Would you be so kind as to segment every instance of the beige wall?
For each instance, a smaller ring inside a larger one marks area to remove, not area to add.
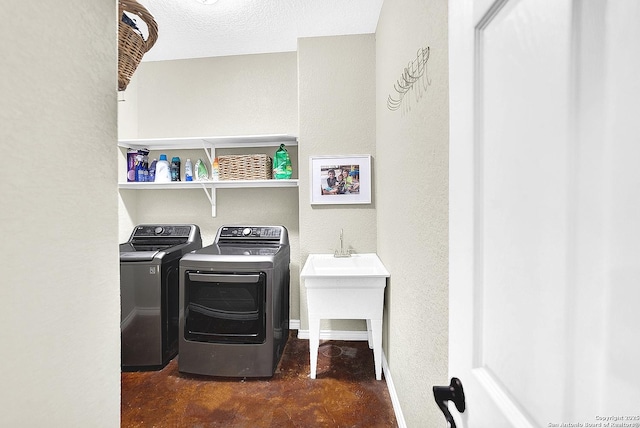
[[[376,111],[377,163],[376,167],[378,252],[392,276],[387,290],[384,348],[407,425],[412,427],[443,426],[444,417],[434,403],[431,389],[432,385],[447,385],[448,323],[448,74],[447,0],[385,0],[376,32]],[[428,64],[428,77],[431,83],[419,99],[414,91],[407,93],[402,110],[390,111],[386,106],[387,97],[394,94],[393,86],[409,62],[415,59],[417,50],[427,46],[431,49]]]
[[[303,264],[309,253],[332,253],[339,245],[339,233],[343,228],[345,243],[359,253],[376,252],[376,212],[375,189],[373,189],[373,203],[369,205],[310,205],[309,174],[309,156],[332,155],[369,154],[373,156],[373,175],[377,174],[375,156],[375,36],[371,35],[309,38],[298,39],[298,49],[300,144],[299,151],[300,173],[300,259]],[[363,330],[365,326],[362,321],[331,320],[322,322],[321,329],[342,330]],[[308,330],[305,289],[303,283],[301,289],[301,330]]]
[[[297,134],[297,89],[296,52],[280,53],[142,63],[138,72],[138,128],[139,138],[265,134]]]
[[[0,278],[0,340],[3,357],[0,427],[112,427],[120,425],[120,395],[119,263],[116,249],[118,232],[116,176],[117,105],[116,2],[102,1],[68,0],[62,8],[59,2],[3,2],[1,8],[0,43],[0,146],[3,158],[0,179],[3,208],[0,212],[0,264],[2,271]]]

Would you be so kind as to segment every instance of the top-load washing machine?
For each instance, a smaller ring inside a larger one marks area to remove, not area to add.
[[[272,376],[283,352],[289,333],[289,309],[290,253],[287,229],[282,226],[223,226],[218,230],[213,244],[185,255],[180,262],[180,329],[178,367],[181,372],[206,375],[230,377],[268,377]]]
[[[202,248],[202,243],[199,226],[186,224],[174,225],[146,225],[136,226],[127,242],[120,245],[121,331],[121,366],[123,370],[143,370],[163,368],[178,352],[179,297],[179,260],[185,253]]]

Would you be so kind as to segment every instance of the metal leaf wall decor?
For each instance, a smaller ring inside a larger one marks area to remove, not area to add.
[[[404,97],[410,90],[414,91],[416,98],[416,102],[423,96],[431,82],[427,75],[427,65],[430,54],[430,47],[428,47],[418,49],[415,60],[409,62],[402,72],[400,79],[397,80],[394,85],[395,94],[388,96],[387,103],[387,107],[392,111],[398,110],[403,104]],[[405,104],[405,108],[408,110],[409,106]]]

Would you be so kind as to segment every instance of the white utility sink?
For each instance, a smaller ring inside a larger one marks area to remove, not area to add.
[[[316,379],[317,360],[321,319],[366,319],[367,325],[369,347],[373,349],[376,379],[381,381],[382,317],[386,278],[391,276],[376,254],[354,254],[349,257],[340,258],[330,254],[309,254],[300,275],[304,281],[307,293],[309,325],[311,378]]]
[[[370,253],[368,254],[353,254],[349,257],[336,257],[332,254],[310,254],[305,264],[301,273],[301,277],[306,278],[325,278],[348,277],[390,277],[388,272],[376,254]]]

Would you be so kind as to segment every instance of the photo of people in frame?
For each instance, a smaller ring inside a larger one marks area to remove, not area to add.
[[[360,165],[324,165],[320,167],[321,195],[341,195],[356,194],[360,193]]]

